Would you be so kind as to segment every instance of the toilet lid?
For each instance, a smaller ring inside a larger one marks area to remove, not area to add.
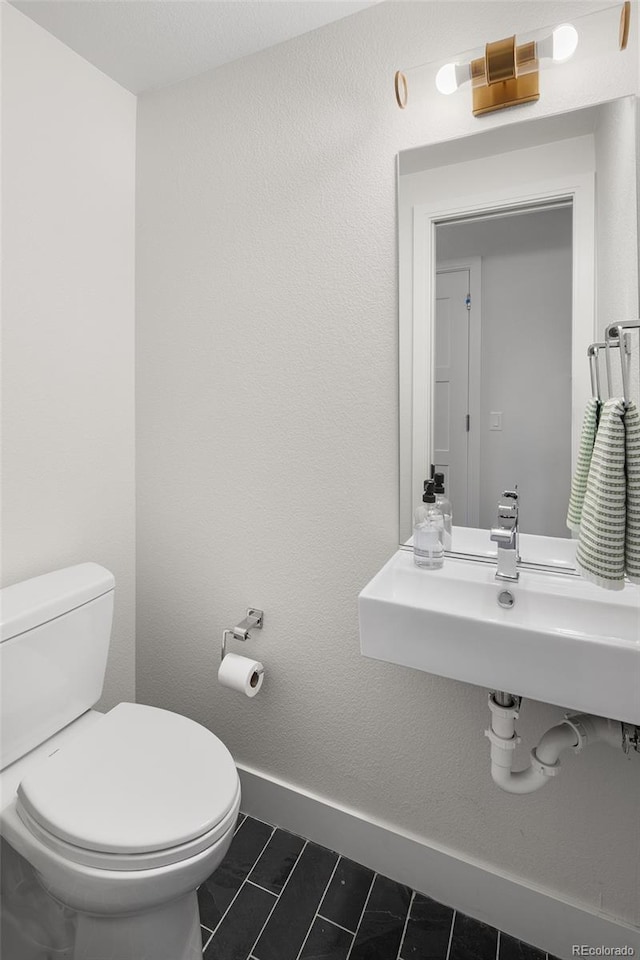
[[[116,854],[138,854],[178,846],[209,832],[224,819],[237,801],[239,779],[234,762],[225,745],[205,727],[172,712],[137,704],[121,703],[85,733],[56,752],[23,779],[18,788],[18,804],[34,822],[55,837],[86,850]]]

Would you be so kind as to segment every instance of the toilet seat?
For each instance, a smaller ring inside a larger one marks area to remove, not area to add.
[[[224,744],[206,728],[174,713],[147,706],[123,703],[116,707],[76,740],[53,754],[22,779],[17,792],[17,812],[25,826],[37,839],[69,860],[91,866],[116,870],[139,870],[174,863],[197,854],[233,828],[240,800],[239,780],[233,759]]]
[[[44,845],[70,862],[105,870],[120,871],[137,871],[175,864],[193,857],[211,847],[235,826],[240,804],[240,786],[238,785],[237,801],[222,822],[202,836],[185,844],[149,853],[131,854],[116,854],[84,849],[68,843],[45,830],[21,807],[16,807],[19,819],[29,832]]]

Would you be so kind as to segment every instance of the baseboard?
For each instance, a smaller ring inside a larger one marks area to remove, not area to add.
[[[307,792],[255,770],[239,766],[242,788],[242,809],[249,814],[312,840],[493,926],[521,940],[533,944],[563,960],[573,960],[572,945],[579,945],[634,948],[636,959],[640,953],[640,928],[588,910],[583,905],[558,898],[543,889],[524,884],[520,879],[497,873],[481,862],[462,858],[459,853],[427,843],[386,823],[365,818],[356,811],[336,804],[327,798]]]

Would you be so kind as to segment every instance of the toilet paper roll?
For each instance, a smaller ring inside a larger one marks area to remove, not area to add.
[[[243,693],[249,697],[254,697],[260,691],[264,678],[264,669],[262,663],[233,653],[228,653],[223,657],[218,673],[218,679],[222,685]]]

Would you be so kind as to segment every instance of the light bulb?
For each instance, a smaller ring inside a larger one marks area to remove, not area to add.
[[[435,80],[436,87],[440,93],[447,95],[454,93],[458,88],[458,82],[456,74],[456,64],[452,63],[448,63],[440,68],[437,73]]]
[[[471,77],[470,64],[448,63],[439,69],[436,75],[435,82],[437,88],[440,93],[447,95],[455,92],[460,86],[469,81]]]
[[[563,62],[567,60],[575,53],[578,43],[578,33],[575,27],[570,24],[562,24],[554,29],[552,35],[552,57],[555,62]]]

